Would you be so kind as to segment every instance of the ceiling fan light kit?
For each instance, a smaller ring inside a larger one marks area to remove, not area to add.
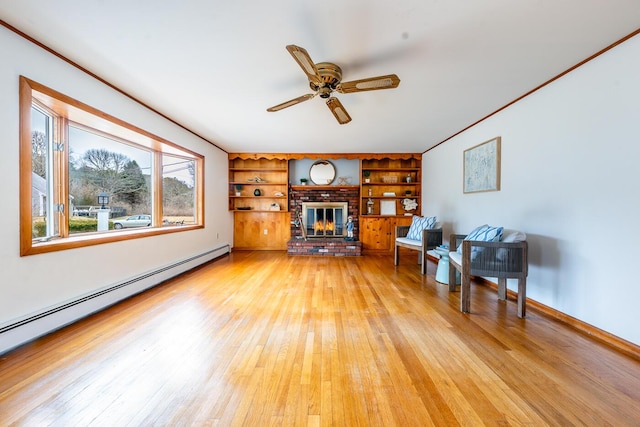
[[[326,103],[339,124],[345,124],[351,121],[351,118],[339,100],[331,95],[335,91],[341,93],[350,93],[373,90],[389,89],[398,87],[400,80],[397,75],[393,74],[356,80],[342,83],[342,70],[338,65],[328,62],[314,63],[305,49],[294,45],[289,45],[285,47],[307,76],[310,88],[316,93],[301,96],[269,108],[267,112],[275,112],[311,99],[318,95],[323,99],[327,99]]]

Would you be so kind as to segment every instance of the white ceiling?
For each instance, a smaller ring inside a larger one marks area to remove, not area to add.
[[[0,0],[0,19],[27,34],[228,152],[332,153],[423,152],[638,29],[640,25],[640,0],[373,0],[363,1],[251,0],[218,1],[208,0],[73,0],[53,1],[31,0]],[[266,112],[266,108],[311,92],[305,75],[284,47],[290,43],[304,47],[315,62],[331,61],[343,68],[343,81],[394,73],[402,80],[397,89],[337,95],[354,121],[340,126],[319,97],[275,113]]]

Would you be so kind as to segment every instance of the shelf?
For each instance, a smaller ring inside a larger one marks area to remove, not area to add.
[[[404,182],[389,183],[379,182],[364,182],[363,181],[362,186],[366,186],[370,185],[375,186],[417,186],[420,184],[416,182],[408,182],[410,183]]]
[[[420,198],[420,195],[398,195],[396,196],[361,196],[361,199],[365,199],[384,200],[395,200],[409,198],[413,198],[417,199]]]
[[[412,213],[408,215],[387,215],[373,214],[367,215],[369,214],[360,215],[360,217],[365,218],[409,218],[416,214]]]
[[[229,171],[234,172],[287,172],[287,169],[283,168],[229,168]]]
[[[233,212],[250,213],[290,213],[288,212],[290,211],[281,209],[282,210],[271,210],[251,209],[246,210],[240,209],[234,209]]]
[[[296,191],[311,190],[339,190],[337,191],[344,190],[351,190],[360,188],[358,185],[348,185],[344,186],[330,185],[319,185],[312,184],[308,185],[291,185],[291,189]]]
[[[288,185],[288,183],[276,182],[262,182],[258,183],[252,182],[236,181],[229,182],[229,184],[235,185],[252,186],[273,185],[277,185],[284,186]]]
[[[397,172],[401,171],[412,172],[420,170],[420,167],[388,167],[390,168],[382,167],[367,167],[365,168],[363,167],[364,170],[372,171]]]
[[[238,196],[234,195],[230,195],[229,197],[235,199],[269,199],[284,200],[288,199],[284,196],[267,196],[263,195],[259,196],[244,195]]]

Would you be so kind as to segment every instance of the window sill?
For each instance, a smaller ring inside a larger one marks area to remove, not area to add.
[[[43,242],[31,242],[30,246],[21,251],[21,256],[33,255],[71,249],[108,243],[114,242],[125,241],[140,238],[186,231],[204,228],[202,225],[174,225],[168,226],[127,230],[116,230],[100,233],[90,233],[74,235],[66,238],[56,238]]]

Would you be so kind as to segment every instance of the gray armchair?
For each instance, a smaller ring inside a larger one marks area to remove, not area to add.
[[[455,251],[450,252],[449,267],[449,292],[455,292],[455,279],[456,269],[461,273],[461,294],[460,298],[461,312],[470,313],[470,276],[487,277],[498,277],[498,299],[506,300],[508,278],[518,279],[518,289],[517,302],[518,317],[523,318],[526,314],[526,279],[528,272],[528,246],[525,234],[511,230],[504,230],[502,241],[492,242],[464,240],[465,235],[451,234],[450,239],[450,247]],[[462,243],[462,255],[454,250]]]
[[[422,239],[421,241],[410,239],[406,237],[409,231],[410,226],[396,226],[395,233],[394,260],[394,265],[399,265],[399,248],[402,247],[418,251],[419,255],[418,261],[421,265],[421,274],[425,275],[427,272],[427,251],[434,249],[442,244],[442,228],[424,229],[422,232]]]

